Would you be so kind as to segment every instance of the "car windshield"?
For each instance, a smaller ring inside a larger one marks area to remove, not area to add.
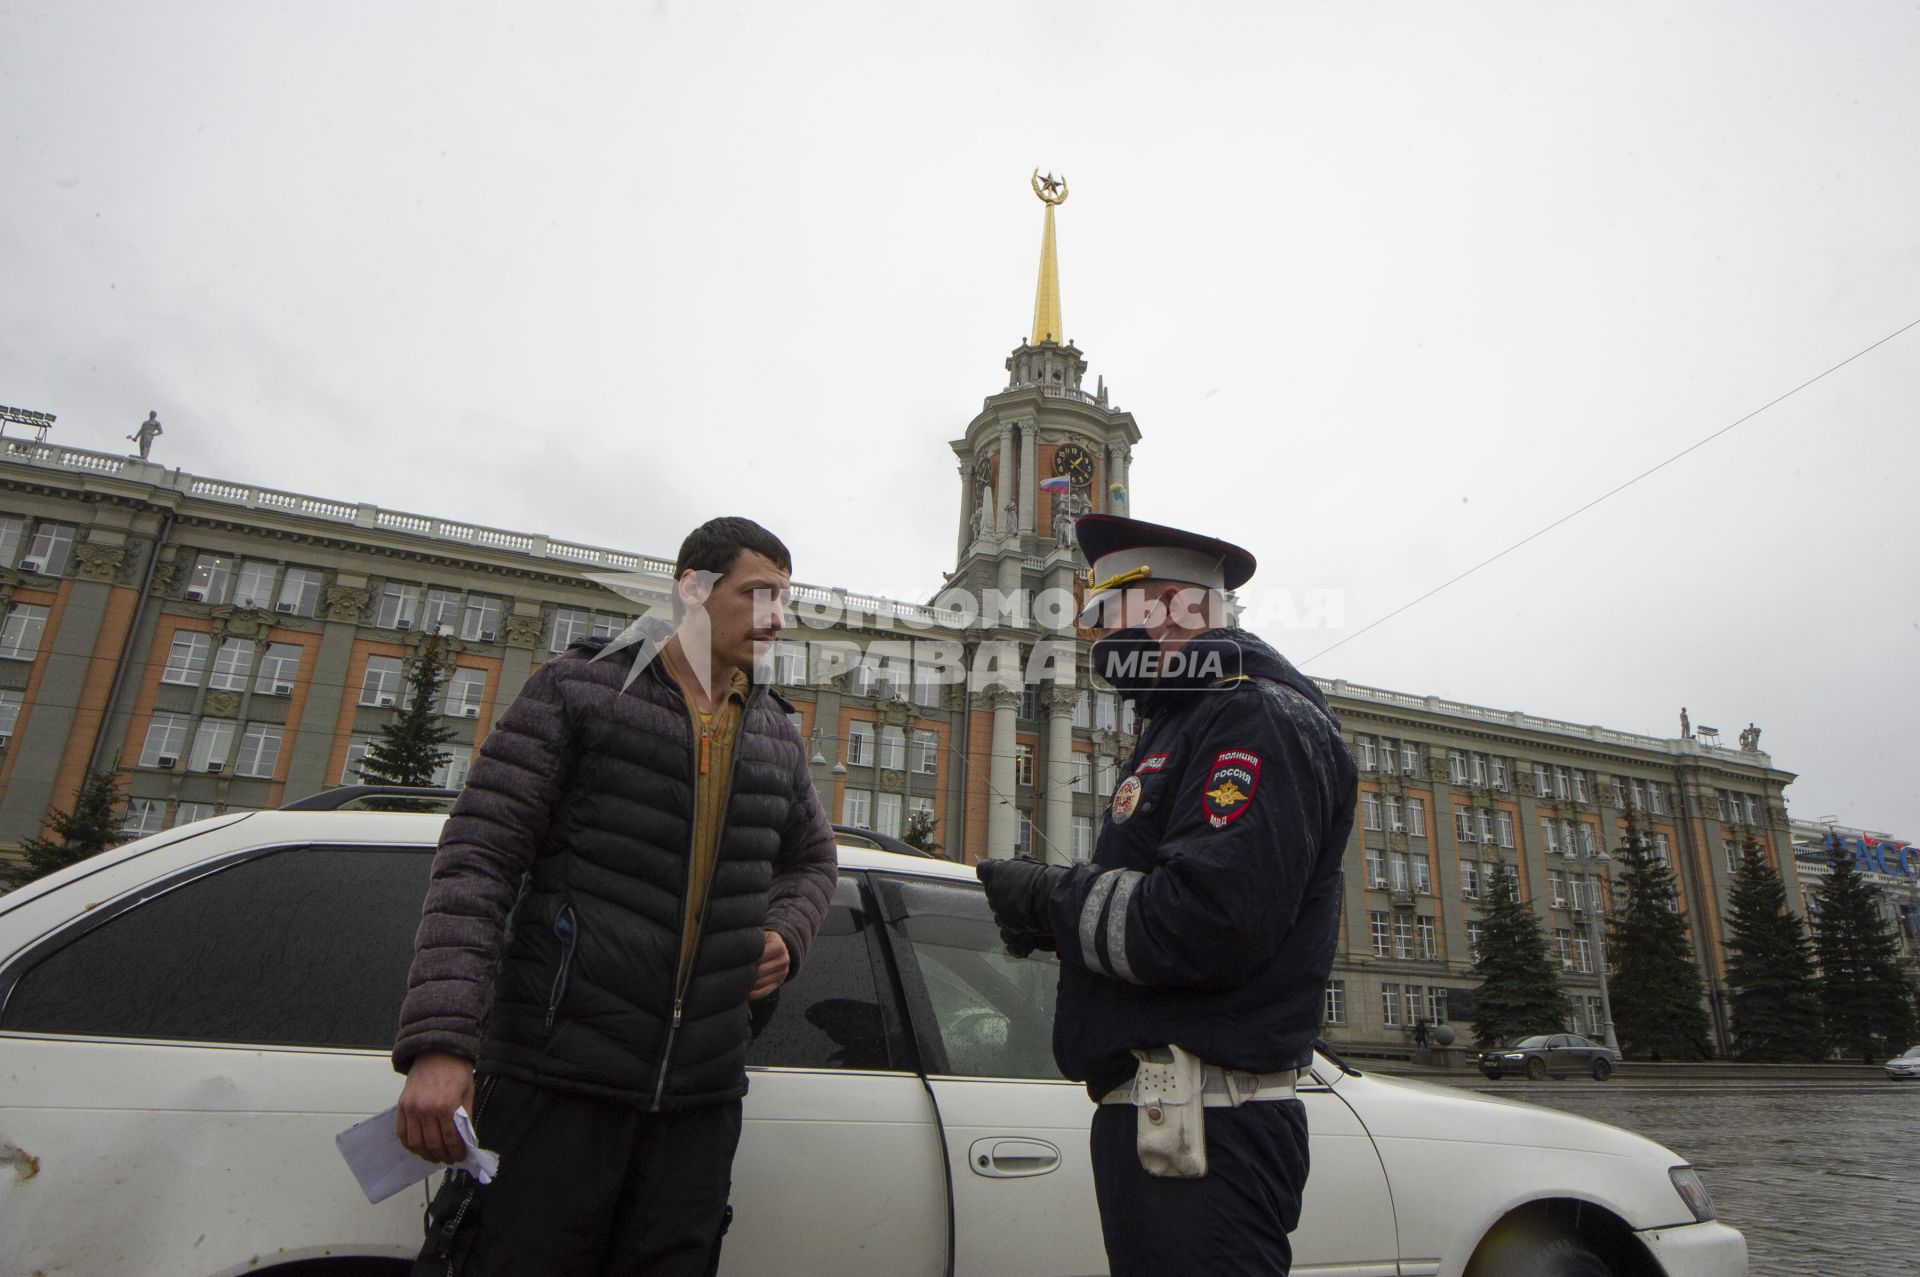
[[[1509,1044],[1508,1049],[1513,1050],[1537,1048],[1544,1047],[1548,1040],[1547,1035],[1535,1035],[1516,1040]]]
[[[1920,1058],[1920,1045],[1908,1049],[1898,1058]]]

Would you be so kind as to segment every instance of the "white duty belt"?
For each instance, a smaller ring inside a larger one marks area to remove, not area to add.
[[[1255,1073],[1204,1065],[1201,1102],[1206,1107],[1235,1107],[1248,1102],[1275,1101],[1295,1098],[1297,1084],[1310,1078],[1310,1068],[1264,1073]],[[1130,1080],[1101,1097],[1100,1104],[1136,1104],[1134,1082]]]

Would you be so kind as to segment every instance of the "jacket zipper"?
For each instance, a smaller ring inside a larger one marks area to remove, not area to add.
[[[697,940],[694,952],[677,961],[669,1026],[662,1048],[649,1112],[660,1111],[671,1053],[683,1017],[685,993],[697,949]],[[731,804],[733,782],[737,775],[740,753],[736,743],[728,774],[728,802],[722,805],[720,825],[716,831],[713,860],[708,869],[706,888],[696,923],[696,937],[702,932],[711,900],[711,886],[720,858],[726,827],[726,813]],[[686,902],[693,884],[693,842],[697,835],[698,793],[696,780],[694,820],[690,824],[687,891],[681,898],[677,936],[684,953],[686,929]],[[690,742],[690,753],[697,773],[705,773],[708,760],[705,745],[707,737],[704,732],[699,745]],[[691,727],[692,711],[670,678],[663,680],[687,712]],[[742,706],[738,731],[744,732],[753,698],[750,694],[747,704]]]
[[[560,911],[551,925],[555,935],[559,937],[561,952],[559,964],[551,991],[545,1019],[545,1028],[552,1030],[558,1007],[563,997],[577,940],[577,925],[573,906],[569,902]]]
[[[471,1182],[452,1218],[442,1226],[442,1232],[448,1251],[447,1270],[448,1277],[454,1277],[454,1261],[451,1253],[452,1242],[477,1195],[478,1182]],[[472,1118],[477,1135],[479,1120],[498,1080],[499,1074],[492,1074],[485,1079],[476,1099]]]

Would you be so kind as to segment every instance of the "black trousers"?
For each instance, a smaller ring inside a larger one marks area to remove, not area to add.
[[[674,1113],[648,1114],[624,1105],[493,1075],[481,1079],[475,1128],[482,1146],[500,1154],[500,1170],[491,1184],[477,1188],[463,1223],[457,1277],[699,1277],[711,1271],[726,1217],[732,1162],[741,1131],[741,1103],[737,1100]]]
[[[1155,1178],[1141,1167],[1136,1147],[1137,1109],[1128,1105],[1102,1105],[1093,1118],[1090,1159],[1112,1277],[1162,1277],[1176,1273],[1206,1274],[1210,1277],[1285,1277],[1291,1265],[1289,1234],[1297,1225],[1309,1167],[1308,1134],[1304,1104],[1294,1099],[1205,1109],[1208,1174],[1200,1179]]]

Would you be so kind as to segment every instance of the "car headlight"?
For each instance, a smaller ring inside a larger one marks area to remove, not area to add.
[[[1525,1058],[1524,1053],[1507,1053],[1504,1058],[1511,1060],[1521,1060]]]
[[[1715,1218],[1715,1210],[1710,1196],[1696,1170],[1686,1164],[1670,1168],[1669,1174],[1671,1182],[1698,1222],[1706,1222]]]

